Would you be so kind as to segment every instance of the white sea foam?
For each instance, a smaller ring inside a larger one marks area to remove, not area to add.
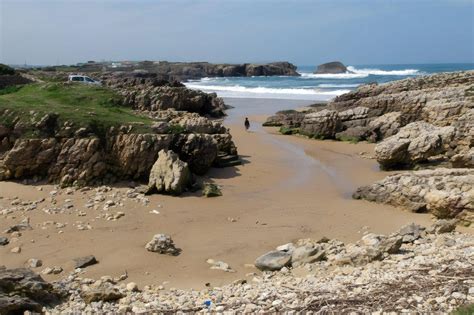
[[[392,70],[386,70],[374,69],[366,68],[362,69],[358,69],[352,66],[348,66],[347,69],[351,72],[356,74],[379,75],[390,75],[401,76],[412,75],[416,75],[420,74],[419,70],[415,69]]]
[[[223,97],[257,98],[270,98],[291,99],[314,100],[328,100],[336,96],[349,92],[351,90],[341,89],[330,91],[323,91],[315,89],[291,88],[277,88],[255,87],[246,87],[238,85],[231,86],[219,85],[208,85],[191,83],[185,83],[188,88],[201,90],[205,92],[214,92]]]
[[[304,73],[300,73],[303,79],[347,79],[364,78],[370,75],[389,76],[409,76],[422,74],[416,69],[390,70],[373,69],[367,68],[359,69],[352,66],[347,66],[348,72],[344,73],[332,74],[324,74]]]
[[[360,78],[364,78],[369,76],[369,74],[361,73],[348,73],[328,74],[324,74],[304,73],[299,73],[301,74],[301,78],[306,79],[349,79]]]
[[[320,84],[316,86],[320,88],[352,88],[357,87],[361,84]]]

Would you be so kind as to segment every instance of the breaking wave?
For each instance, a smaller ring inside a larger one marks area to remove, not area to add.
[[[223,97],[255,98],[275,98],[292,99],[315,100],[328,100],[336,96],[349,92],[351,91],[347,89],[340,89],[329,91],[323,91],[315,89],[291,88],[278,88],[256,87],[246,87],[238,85],[229,86],[219,85],[207,85],[191,83],[185,83],[188,88],[201,90],[205,92],[214,92]]]
[[[302,78],[305,79],[347,79],[364,78],[370,75],[385,76],[411,76],[423,74],[417,69],[390,70],[386,70],[366,68],[359,69],[352,66],[347,66],[348,72],[344,73],[332,74],[324,74],[304,73],[300,73]]]

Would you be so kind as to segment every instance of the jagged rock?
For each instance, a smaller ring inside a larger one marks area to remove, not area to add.
[[[316,74],[332,74],[345,73],[348,71],[345,65],[342,63],[338,61],[333,61],[335,62],[330,62],[319,65],[318,66],[316,70],[313,72]]]
[[[431,233],[438,234],[449,233],[455,230],[456,228],[457,220],[454,219],[450,220],[440,219],[442,220],[437,220],[427,231]]]
[[[419,225],[412,223],[411,223],[400,228],[397,232],[398,235],[402,236],[402,239],[403,243],[411,243],[424,235],[425,228]]]
[[[371,185],[358,188],[353,197],[357,199],[364,199],[381,203],[385,203],[409,209],[417,212],[424,211],[429,211],[439,218],[456,218],[465,220],[463,216],[470,216],[474,210],[474,169],[451,169],[439,168],[441,169],[415,171],[399,174],[389,176],[382,180]]]
[[[0,267],[0,314],[23,314],[23,312],[28,311],[41,313],[44,306],[53,305],[59,302],[63,293],[52,287],[52,285],[46,282],[38,275],[27,269],[20,268],[16,269],[8,269]]]
[[[469,151],[462,152],[457,154],[453,156],[450,160],[453,166],[453,167],[462,168],[474,168],[474,147],[469,149]]]
[[[201,134],[187,134],[179,136],[174,145],[179,152],[179,157],[189,165],[189,169],[194,173],[198,175],[204,175],[208,170],[216,159],[219,151],[219,145],[216,139],[213,135]]]
[[[401,165],[412,165],[416,163],[425,161],[429,158],[436,155],[445,153],[454,135],[454,127],[436,127],[430,124],[421,121],[409,124],[402,128],[397,134],[386,139],[377,145],[375,149],[375,156],[378,162],[385,168],[390,168]]]
[[[209,183],[205,183],[202,192],[203,196],[208,197],[213,197],[222,196],[222,193],[219,187],[215,184]]]
[[[368,123],[368,128],[372,130],[377,136],[377,140],[383,139],[391,136],[396,134],[402,126],[402,113],[398,112],[389,112],[373,119]]]
[[[282,269],[282,268],[290,265],[292,256],[290,253],[282,251],[274,250],[276,251],[271,251],[257,258],[255,262],[255,266],[262,271],[274,271]]]
[[[325,109],[317,112],[310,113],[305,115],[303,120],[301,124],[300,133],[307,135],[311,137],[322,138],[334,138],[335,134],[341,130],[341,121],[337,113],[339,112]]]
[[[85,268],[92,265],[99,263],[93,255],[88,255],[90,256],[86,256],[73,259],[73,260],[75,264],[74,268]]]
[[[180,254],[181,250],[175,247],[174,243],[170,236],[163,234],[156,234],[151,241],[146,244],[145,248],[149,251],[153,252],[157,252],[161,254],[166,254],[170,255],[175,256]]]
[[[148,188],[149,192],[155,190],[159,193],[167,193],[179,195],[188,187],[191,182],[191,175],[187,163],[180,160],[177,154],[171,151],[160,150],[158,157],[150,172]]]

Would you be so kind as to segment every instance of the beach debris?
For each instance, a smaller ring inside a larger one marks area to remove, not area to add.
[[[206,262],[211,265],[210,269],[217,270],[221,270],[227,272],[235,272],[228,264],[222,261],[217,261],[213,259],[207,259]]]
[[[43,263],[42,262],[40,259],[33,258],[29,258],[27,262],[27,266],[31,268],[36,268],[41,267]]]

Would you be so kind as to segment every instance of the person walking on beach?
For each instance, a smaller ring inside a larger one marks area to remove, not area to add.
[[[250,123],[247,117],[245,119],[245,123],[244,123],[246,131],[248,131],[248,130],[250,127]]]

